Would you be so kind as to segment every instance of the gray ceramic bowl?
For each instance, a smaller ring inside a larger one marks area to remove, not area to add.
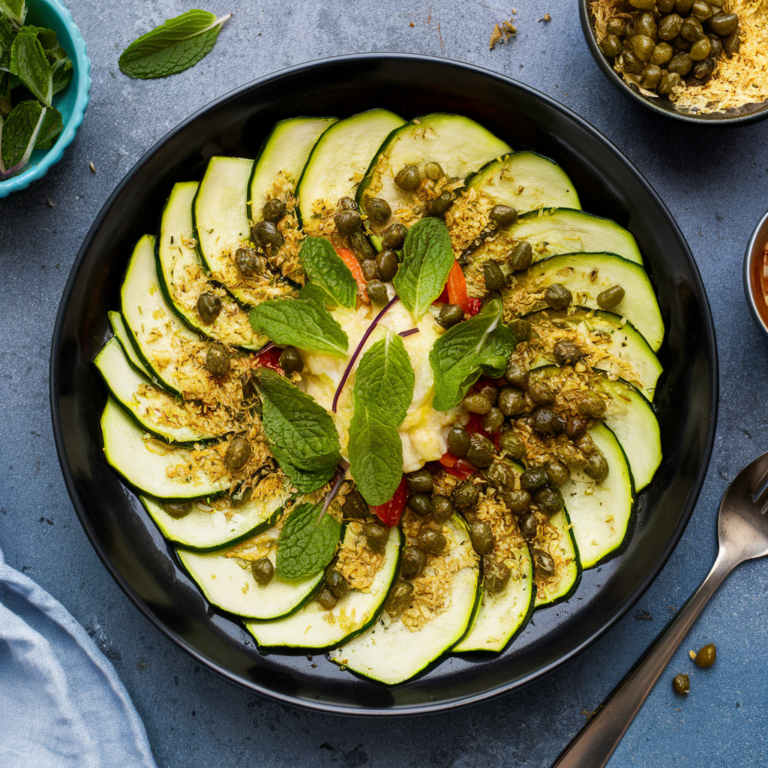
[[[748,243],[744,259],[743,280],[746,299],[749,310],[757,326],[768,336],[768,306],[759,296],[758,270],[764,249],[768,241],[768,211],[758,223],[754,230]],[[758,290],[758,294],[756,297],[753,287]]]

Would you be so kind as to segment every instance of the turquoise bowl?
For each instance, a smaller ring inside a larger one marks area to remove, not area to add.
[[[47,150],[34,150],[29,163],[22,172],[0,183],[0,199],[13,192],[24,189],[47,173],[48,169],[62,158],[65,149],[69,146],[82,122],[89,101],[90,87],[90,62],[87,56],[85,43],[68,9],[56,0],[28,0],[28,12],[26,23],[51,29],[56,32],[60,45],[67,51],[73,63],[73,74],[68,87],[54,97],[53,106],[61,112],[64,126],[53,147]]]

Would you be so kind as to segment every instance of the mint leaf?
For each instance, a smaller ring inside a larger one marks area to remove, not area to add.
[[[315,473],[334,468],[341,458],[339,441],[332,418],[311,396],[303,392],[277,373],[268,369],[260,369],[257,375],[257,384],[263,407],[262,422],[269,444],[280,466],[289,465],[301,471]]]
[[[310,493],[320,488],[330,481],[336,471],[336,466],[335,464],[325,469],[312,471],[302,470],[290,463],[289,458],[281,451],[277,448],[273,447],[273,453],[280,467],[291,481],[299,493]]]
[[[129,45],[119,58],[118,64],[123,73],[133,78],[146,79],[161,78],[182,72],[197,63],[208,54],[214,45],[224,23],[231,18],[231,14],[218,18],[211,13],[196,9],[165,21],[162,25],[143,35]]]
[[[307,503],[296,505],[288,516],[278,539],[276,561],[276,571],[279,578],[286,580],[295,580],[309,577],[323,570],[332,560],[341,536],[342,525],[330,515],[325,515],[320,519],[321,506]]]
[[[325,295],[324,304],[328,306],[335,306],[339,305],[351,309],[356,306],[357,284],[350,270],[338,254],[329,240],[319,237],[308,237],[303,242],[299,253],[299,257],[314,291],[319,288]]]
[[[442,292],[454,262],[454,258],[449,234],[445,223],[437,218],[429,217],[420,220],[408,230],[405,240],[403,262],[393,281],[396,292],[417,322]]]
[[[0,0],[0,13],[4,14],[17,26],[23,25],[26,18],[27,9],[25,0]]]
[[[40,30],[35,27],[22,27],[13,42],[11,50],[10,71],[17,76],[32,94],[47,106],[51,105],[53,93],[53,71],[39,37]]]
[[[53,68],[53,95],[55,95],[64,89],[70,82],[73,72],[73,65],[71,59],[67,58],[66,59],[57,61]]]
[[[334,356],[342,359],[346,358],[348,347],[348,337],[339,324],[325,308],[312,301],[297,299],[277,299],[267,301],[253,308],[250,313],[251,326],[259,333],[263,333],[277,345],[291,345],[303,350]]]
[[[0,16],[0,71],[10,72],[11,49],[17,33],[15,29],[7,18]]]
[[[60,113],[52,107],[43,107],[39,102],[28,100],[18,104],[0,125],[0,176],[4,175],[8,176],[22,168],[28,161],[33,149],[37,147],[45,148],[50,146],[54,138],[62,131],[62,118]]]
[[[501,299],[490,300],[477,315],[452,327],[437,340],[430,351],[430,364],[433,372],[435,391],[433,406],[436,411],[447,411],[459,404],[471,386],[477,381],[481,374],[497,378],[503,374],[509,361],[509,357],[516,344],[515,336],[503,325],[503,309]]]

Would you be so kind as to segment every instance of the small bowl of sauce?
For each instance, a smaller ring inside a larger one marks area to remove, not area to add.
[[[747,247],[745,255],[743,278],[747,304],[754,320],[764,333],[768,336],[768,213],[766,213],[759,222],[753,232]]]

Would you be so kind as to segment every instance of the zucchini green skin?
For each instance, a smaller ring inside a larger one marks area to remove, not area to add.
[[[160,384],[155,379],[150,369],[146,367],[139,356],[122,316],[119,311],[109,311],[108,316],[113,335],[119,343],[130,365],[139,373],[157,386],[162,388]]]
[[[539,600],[534,589],[534,601],[533,610],[537,610],[553,606],[563,602],[567,602],[576,592],[581,580],[583,571],[578,545],[570,530],[566,528],[562,528],[560,532],[567,535],[574,553],[574,559],[572,563],[572,573],[569,580],[565,580],[560,586],[561,591],[553,596],[543,600]],[[571,522],[566,507],[563,507],[562,514],[567,526]]]

